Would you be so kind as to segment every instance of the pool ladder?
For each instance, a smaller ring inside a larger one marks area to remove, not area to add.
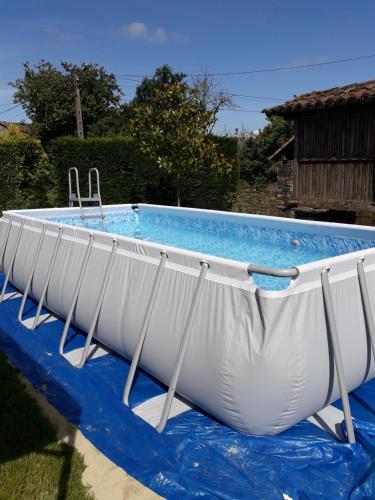
[[[88,197],[81,197],[80,190],[79,175],[77,167],[71,167],[68,172],[69,192],[69,207],[74,207],[74,203],[78,203],[80,210],[80,216],[83,221],[90,219],[101,219],[102,229],[105,230],[105,216],[103,210],[100,191],[100,176],[97,168],[90,168],[88,174],[89,193]],[[82,204],[83,202],[96,203],[99,209],[99,213],[84,213],[84,208]],[[92,174],[95,173],[96,179],[96,192],[92,194]],[[76,192],[73,192],[72,187],[72,175],[73,171],[75,176]]]

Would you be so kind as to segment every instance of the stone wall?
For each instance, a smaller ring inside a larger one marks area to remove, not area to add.
[[[289,217],[294,217],[293,207],[297,205],[293,197],[293,184],[295,163],[294,160],[284,161],[279,170],[276,182],[267,185],[251,186],[242,186],[239,191],[238,195],[233,205],[232,210],[238,212]]]

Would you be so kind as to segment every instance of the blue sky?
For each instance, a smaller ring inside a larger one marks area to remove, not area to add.
[[[12,105],[12,92],[6,83],[22,75],[22,61],[34,63],[43,58],[56,63],[63,59],[76,63],[97,62],[116,74],[127,75],[152,74],[156,67],[168,62],[174,69],[190,73],[215,73],[244,71],[292,65],[316,63],[371,54],[375,54],[375,2],[371,0],[314,0],[277,0],[254,1],[250,0],[135,0],[107,0],[103,2],[92,0],[36,1],[0,0],[0,113]],[[375,58],[365,60],[305,69],[215,78],[218,87],[233,93],[285,100],[301,93],[375,78]],[[264,126],[265,120],[263,113],[255,112],[282,101],[254,99],[237,97],[235,101],[238,107],[237,111],[221,111],[217,128],[219,132],[243,127],[248,131]],[[23,111],[18,108],[0,115],[0,119],[17,121],[24,118]],[[136,81],[121,79],[126,100],[132,97]]]

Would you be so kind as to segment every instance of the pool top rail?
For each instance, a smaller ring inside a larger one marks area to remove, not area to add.
[[[298,268],[294,267],[286,269],[278,268],[274,268],[250,263],[247,268],[248,272],[250,275],[254,273],[261,274],[269,276],[278,277],[285,277],[296,278],[299,273]]]

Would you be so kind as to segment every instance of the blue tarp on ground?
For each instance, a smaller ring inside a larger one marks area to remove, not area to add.
[[[58,355],[58,345],[63,326],[61,320],[41,325],[33,332],[18,322],[17,314],[21,298],[4,301],[0,306],[0,348],[17,368],[42,392],[53,406],[80,430],[101,452],[144,484],[163,496],[172,499],[202,498],[249,499],[282,499],[285,494],[294,499],[339,498],[375,498],[375,380],[366,383],[350,395],[357,441],[355,445],[341,443],[306,420],[286,432],[276,437],[253,437],[240,434],[199,411],[191,410],[168,421],[166,429],[161,435],[122,404],[122,394],[129,366],[128,362],[113,354],[89,361],[82,370],[75,369],[62,357]],[[165,391],[159,383],[144,373],[138,372],[129,403],[133,406]],[[68,350],[83,345],[84,336],[71,329]],[[35,303],[27,301],[25,317],[35,315]]]

